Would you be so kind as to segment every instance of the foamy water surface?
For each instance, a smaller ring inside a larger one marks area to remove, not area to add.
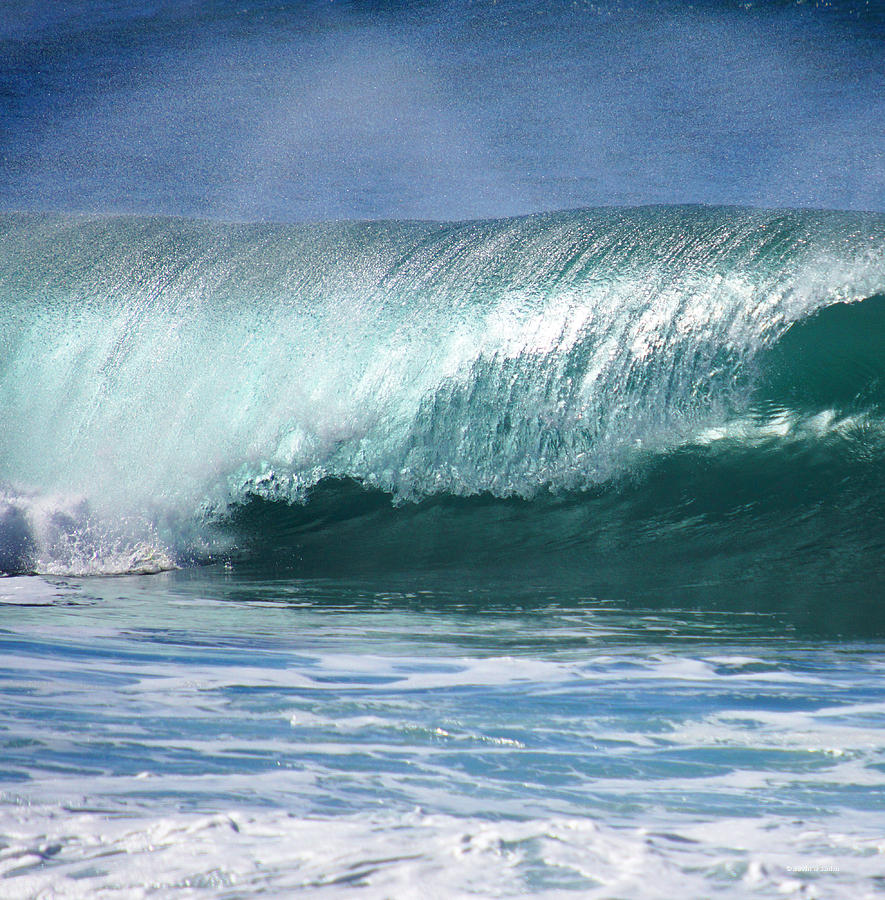
[[[541,896],[631,897],[718,896],[873,897],[881,888],[885,695],[881,644],[803,639],[768,615],[631,610],[585,598],[569,605],[539,596],[369,590],[366,585],[311,581],[256,582],[212,570],[115,579],[2,578],[0,862],[0,895],[7,897],[185,896],[208,897],[351,895],[355,888],[366,897]]]

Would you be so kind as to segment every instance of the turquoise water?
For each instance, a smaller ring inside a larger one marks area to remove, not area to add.
[[[699,585],[748,598],[774,589],[798,600],[840,587],[856,606],[883,584],[883,337],[885,333],[885,219],[879,214],[682,207],[586,210],[473,223],[335,223],[323,225],[234,225],[181,219],[17,214],[0,217],[0,414],[7,425],[0,433],[0,571],[66,575],[145,572],[214,560],[304,575],[457,571],[483,579],[493,570],[574,587],[607,597],[666,596]]]

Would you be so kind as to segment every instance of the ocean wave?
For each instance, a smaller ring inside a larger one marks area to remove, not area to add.
[[[885,217],[872,214],[692,207],[587,210],[463,224],[381,222],[294,226],[230,225],[187,220],[6,215],[0,218],[0,570],[106,574],[157,569],[215,559],[281,564],[315,572],[400,566],[557,569],[624,591],[661,583],[777,577],[865,585],[882,580],[885,290]]]

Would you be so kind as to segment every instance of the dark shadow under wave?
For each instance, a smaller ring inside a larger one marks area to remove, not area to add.
[[[388,496],[344,479],[320,483],[305,507],[256,499],[238,508],[226,526],[235,530],[240,551],[234,565],[238,571],[298,577],[368,578],[381,582],[408,579],[412,585],[473,584],[506,593],[528,588],[546,597],[580,596],[643,605],[712,608],[793,614],[806,624],[866,633],[885,633],[885,506],[885,476],[865,466],[836,478],[826,465],[802,467],[796,458],[771,459],[753,452],[717,459],[703,453],[682,452],[657,462],[641,479],[588,493],[521,499],[439,497],[395,507]]]
[[[370,579],[377,584],[408,580],[411,586],[473,585],[502,593],[531,591],[552,598],[574,596],[662,607],[696,607],[794,615],[808,626],[885,634],[885,516],[882,512],[885,479],[868,476],[854,484],[833,484],[830,491],[797,495],[783,475],[790,464],[769,467],[761,483],[745,458],[725,465],[680,454],[658,465],[643,481],[590,493],[522,499],[434,497],[417,504],[393,507],[388,496],[347,481],[322,482],[305,507],[257,499],[237,509],[227,527],[235,529],[241,550],[233,566],[243,574]],[[727,496],[722,492],[722,477],[734,476]]]

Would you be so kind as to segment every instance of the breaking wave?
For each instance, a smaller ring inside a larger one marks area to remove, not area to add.
[[[380,222],[290,226],[236,225],[172,219],[3,215],[0,231],[0,571],[84,574],[151,571],[213,560],[320,575],[353,571],[431,570],[520,573],[538,580],[569,580],[622,595],[767,585],[867,595],[885,583],[885,216],[870,214],[689,207],[576,211],[462,224]]]

